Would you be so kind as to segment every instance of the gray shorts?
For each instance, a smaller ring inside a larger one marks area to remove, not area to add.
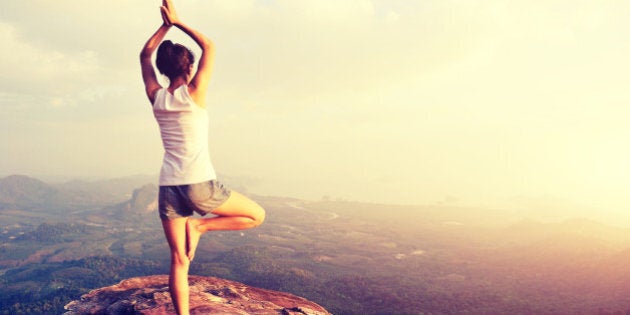
[[[160,186],[159,191],[158,202],[159,214],[161,219],[166,220],[191,216],[195,212],[202,216],[206,215],[221,205],[230,197],[231,191],[217,180],[210,180],[210,181],[187,185],[169,186]]]

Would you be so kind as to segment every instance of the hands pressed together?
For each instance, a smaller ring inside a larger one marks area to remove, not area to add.
[[[163,21],[164,25],[169,26],[175,25],[181,22],[178,16],[172,3],[172,0],[164,0],[162,1],[162,5],[160,8]]]

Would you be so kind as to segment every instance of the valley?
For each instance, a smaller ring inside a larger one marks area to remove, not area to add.
[[[497,314],[518,313],[555,314],[613,314],[630,312],[630,231],[579,218],[554,222],[544,222],[497,210],[434,206],[399,206],[328,200],[308,201],[281,197],[253,196],[268,212],[264,225],[252,230],[209,233],[202,238],[195,260],[191,266],[191,274],[220,277],[258,287],[289,292],[316,302],[336,314]],[[127,192],[108,190],[97,184],[85,187],[99,187],[81,194],[76,186],[47,184],[32,178],[19,177],[0,179],[0,314],[41,314],[62,313],[65,303],[92,289],[116,283],[128,277],[167,273],[169,255],[155,208],[156,186],[140,181],[126,185],[135,188]],[[14,196],[28,196],[23,202]]]

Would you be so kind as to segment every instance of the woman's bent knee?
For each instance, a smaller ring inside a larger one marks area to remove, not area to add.
[[[264,222],[266,213],[264,209],[259,205],[257,203],[253,203],[255,204],[248,210],[250,219],[251,217],[252,223],[252,227],[254,227],[258,226]]]
[[[263,223],[265,219],[266,213],[265,211],[260,205],[258,211],[256,211],[256,215],[254,216],[254,220],[255,226],[257,226]]]

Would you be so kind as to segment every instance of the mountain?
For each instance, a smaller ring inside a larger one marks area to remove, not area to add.
[[[72,180],[55,184],[53,185],[59,189],[66,190],[97,192],[109,196],[112,203],[126,201],[130,196],[131,191],[148,183],[157,183],[157,177],[149,175],[135,175],[125,177],[97,180]]]
[[[128,212],[136,214],[145,214],[157,210],[158,200],[157,201],[158,191],[158,187],[153,184],[147,184],[139,188],[133,190],[131,199],[125,203],[124,209]]]
[[[37,179],[22,175],[12,175],[0,179],[0,210],[6,209],[40,211],[62,211],[82,209],[86,207],[98,207],[110,204],[115,200],[125,200],[119,197],[114,197],[106,191],[95,189],[80,189],[71,185],[52,185]]]
[[[56,198],[60,194],[59,190],[47,184],[40,180],[21,175],[12,175],[1,179],[0,180],[0,205],[5,205],[5,207],[10,205],[25,204],[31,205],[34,204],[42,204]]]
[[[189,276],[191,314],[243,314],[322,315],[331,314],[322,307],[315,303],[300,297],[287,293],[257,288],[233,281],[212,277]],[[72,301],[66,305],[66,315],[91,314],[159,314],[174,313],[172,301],[168,292],[168,275],[156,275],[126,279],[115,285],[94,290],[82,296],[80,300]]]

